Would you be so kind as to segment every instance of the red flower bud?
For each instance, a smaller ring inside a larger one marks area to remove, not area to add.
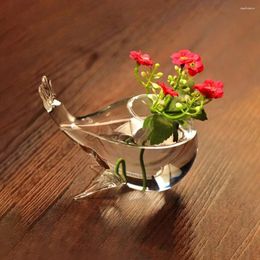
[[[129,57],[137,62],[139,65],[152,66],[154,62],[153,62],[148,54],[142,54],[141,51],[131,51]]]
[[[223,83],[220,81],[206,80],[201,84],[194,85],[194,87],[193,88],[197,90],[203,95],[207,98],[221,98],[223,95],[224,94],[223,89]]]
[[[162,88],[164,95],[167,95],[168,94],[174,97],[174,96],[178,96],[178,93],[172,89],[173,88],[167,86],[166,84],[162,82],[160,83],[158,82],[157,84]]]

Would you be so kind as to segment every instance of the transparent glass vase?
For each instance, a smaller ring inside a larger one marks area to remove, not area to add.
[[[44,107],[62,131],[81,146],[83,150],[94,155],[97,161],[103,170],[94,182],[82,193],[76,196],[75,199],[83,198],[100,191],[125,185],[133,189],[140,190],[144,190],[144,180],[142,164],[142,159],[144,164],[146,175],[145,191],[163,191],[169,189],[183,178],[189,170],[193,163],[197,152],[197,132],[192,126],[192,121],[179,129],[178,141],[174,142],[172,137],[165,141],[159,145],[140,145],[140,141],[143,133],[142,128],[145,117],[149,116],[150,112],[148,104],[151,100],[145,95],[139,95],[134,97],[121,100],[98,111],[87,115],[78,117],[72,116],[61,102],[56,99],[50,81],[44,76],[39,87],[39,93],[42,99]],[[119,175],[115,174],[115,168],[119,158],[123,159],[125,163],[126,175],[123,179],[122,167],[119,167]]]

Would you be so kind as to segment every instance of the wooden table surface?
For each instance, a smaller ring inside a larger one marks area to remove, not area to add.
[[[171,1],[139,0],[125,1],[116,0],[96,1],[0,1],[0,70],[1,76],[0,99],[1,118],[0,125],[0,259],[126,259],[236,259],[260,259],[259,244],[260,195],[259,158],[260,115],[259,102],[259,48],[260,30],[259,1]],[[133,64],[128,57],[129,50],[140,49],[150,53],[154,60],[160,62],[165,73],[169,73],[172,68],[169,57],[171,53],[185,47],[202,55],[206,69],[196,80],[211,78],[224,81],[225,87],[225,97],[208,105],[207,109],[209,118],[207,122],[197,123],[199,135],[199,154],[189,174],[170,191],[163,193],[143,193],[126,189],[75,202],[72,197],[86,188],[101,170],[94,160],[64,135],[49,117],[42,105],[37,89],[43,74],[50,76],[58,96],[74,114],[79,115],[94,111],[121,98],[144,92],[136,83],[132,72]]]

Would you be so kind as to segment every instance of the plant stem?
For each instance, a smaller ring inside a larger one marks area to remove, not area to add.
[[[115,167],[115,171],[114,169],[116,175],[121,179],[123,178],[124,183],[128,183],[127,182],[126,176],[127,178],[126,171],[126,163],[124,159],[120,158],[116,161]],[[143,187],[142,191],[145,191],[147,187],[147,181],[145,165],[144,160],[144,153],[145,149],[143,147],[140,152],[140,158],[139,156],[141,168],[142,169]],[[120,175],[119,170],[120,164],[121,166],[122,172],[123,176],[122,176]]]
[[[139,75],[139,69],[140,65],[138,64],[137,64],[134,69],[134,74],[138,82],[142,85],[146,87],[145,83],[142,81]]]
[[[124,159],[120,158],[119,158],[116,163],[115,168],[115,173],[121,180],[122,178],[120,175],[119,170],[120,164],[121,166],[123,177],[123,181],[126,183],[127,183],[126,174],[126,163]]]
[[[146,91],[149,87],[149,83],[150,83],[152,79],[154,74],[156,71],[158,67],[158,66],[155,65],[150,74],[150,76],[147,81],[145,85]]]
[[[184,66],[181,66],[181,68],[176,84],[175,89],[178,89],[178,87],[180,80],[182,76],[182,73]]]
[[[156,100],[152,106],[151,109],[153,111],[157,110],[156,109],[156,107],[160,99],[162,99],[163,95],[163,91],[161,90],[160,89],[160,93],[156,95]]]
[[[167,118],[173,120],[179,119],[183,117],[183,116],[187,114],[187,112],[185,111],[181,114],[176,116],[172,116],[164,112],[162,112],[162,116],[163,115]]]
[[[145,149],[143,147],[140,152],[140,158],[139,156],[140,162],[140,163],[142,171],[143,183],[143,187],[142,191],[145,191],[147,186],[147,179],[145,167],[144,160],[144,153]]]
[[[176,142],[178,141],[178,136],[179,138],[178,134],[179,124],[178,122],[173,122],[173,127],[174,131],[173,132],[173,141]]]

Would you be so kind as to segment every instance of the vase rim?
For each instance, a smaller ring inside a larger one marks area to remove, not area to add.
[[[176,142],[172,144],[168,145],[149,145],[145,146],[139,145],[141,146],[135,145],[135,147],[139,147],[141,149],[165,149],[174,147],[182,145],[191,139],[195,137],[197,133],[195,129],[194,128],[191,134],[190,132],[190,137],[183,140],[179,142]],[[127,103],[127,108],[130,114],[135,118],[140,121],[144,121],[144,117],[142,117],[138,116],[136,112],[133,109],[133,105],[135,101],[141,98],[147,98],[155,96],[155,94],[140,94],[138,95],[130,97]]]

